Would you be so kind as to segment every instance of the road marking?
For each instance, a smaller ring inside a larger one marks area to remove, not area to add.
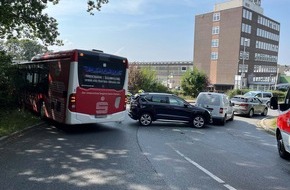
[[[225,187],[230,190],[236,190],[236,189],[228,184],[224,183],[226,182],[224,181],[206,169],[194,161],[187,157],[179,151],[174,148],[173,147],[169,145],[174,151],[190,163],[202,171],[216,181],[221,184]]]

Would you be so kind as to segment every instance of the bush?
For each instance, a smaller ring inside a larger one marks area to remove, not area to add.
[[[278,101],[280,102],[284,101],[284,100],[286,96],[286,93],[288,92],[279,91],[275,90],[277,91],[272,91],[274,97],[278,97]]]
[[[236,95],[242,95],[250,91],[249,89],[232,89],[234,90],[230,90],[225,93],[231,98],[235,96]]]

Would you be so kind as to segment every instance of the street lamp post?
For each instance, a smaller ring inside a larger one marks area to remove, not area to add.
[[[271,81],[273,74],[270,74],[269,79],[269,90],[271,90]]]
[[[279,68],[278,66],[277,70],[275,82],[275,86],[274,90],[276,90],[277,86],[278,79],[279,75]]]
[[[243,89],[243,88],[245,84],[244,85],[245,81],[244,79],[245,77],[245,52],[246,48],[245,50],[246,46],[245,45],[247,41],[248,43],[249,39],[244,38],[243,49],[242,65],[242,70],[241,75],[242,87],[241,85],[242,89]]]

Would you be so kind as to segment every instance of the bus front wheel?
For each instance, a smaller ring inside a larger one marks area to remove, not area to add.
[[[44,101],[39,101],[38,106],[38,113],[40,117],[41,118],[43,118],[41,119],[45,118],[45,106]]]

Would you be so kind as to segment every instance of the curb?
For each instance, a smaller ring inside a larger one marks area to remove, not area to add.
[[[274,137],[276,133],[275,130],[268,128],[265,124],[265,120],[271,118],[269,117],[265,118],[264,118],[258,122],[258,126],[262,128],[266,131],[272,135],[274,135]]]
[[[0,137],[0,143],[8,140],[12,138],[20,135],[32,129],[40,126],[46,123],[44,122],[40,122],[40,123],[30,126],[19,131],[17,131],[13,133],[6,136]]]

